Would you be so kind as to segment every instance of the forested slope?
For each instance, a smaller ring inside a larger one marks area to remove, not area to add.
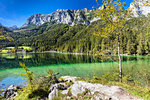
[[[105,38],[92,34],[96,31],[97,26],[99,29],[105,25],[102,25],[101,20],[94,22],[89,25],[84,25],[80,24],[72,26],[70,26],[66,24],[53,24],[46,23],[42,25],[36,27],[32,27],[25,29],[15,31],[8,34],[10,36],[16,41],[7,43],[7,46],[16,46],[23,45],[30,46],[34,47],[35,50],[41,51],[56,50],[66,52],[72,52],[89,53],[93,54],[98,53],[109,53],[116,54],[117,52],[117,44],[115,40],[117,36],[113,35]],[[129,20],[127,22],[125,31],[121,32],[121,53],[126,54],[137,54],[142,55],[149,54],[150,52],[150,16],[146,17],[142,16],[140,17],[136,17]]]

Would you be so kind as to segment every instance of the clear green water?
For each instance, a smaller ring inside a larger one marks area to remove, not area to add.
[[[31,53],[29,54],[0,54],[0,88],[3,88],[8,86],[9,85],[13,84],[18,85],[23,84],[24,80],[23,81],[22,77],[18,74],[23,73],[23,69],[20,67],[19,62],[23,62],[32,71],[37,75],[35,76],[46,74],[49,69],[53,70],[55,72],[60,72],[59,76],[67,75],[74,76],[90,78],[94,75],[100,76],[108,72],[112,72],[116,70],[118,67],[118,57],[116,56],[109,56],[101,57],[103,56],[96,57],[98,56],[78,55],[67,54],[49,53],[40,53],[34,54],[36,53]],[[123,58],[122,56],[123,64],[122,62],[123,68],[123,74],[126,75],[130,75],[136,79],[143,82],[147,81],[144,76],[150,76],[150,57],[148,56],[124,56]]]

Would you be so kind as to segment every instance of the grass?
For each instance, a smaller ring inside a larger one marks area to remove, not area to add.
[[[99,83],[105,85],[111,85],[120,86],[131,93],[132,94],[140,98],[143,98],[145,100],[150,100],[150,89],[147,87],[141,87],[143,86],[139,85],[139,81],[138,83],[136,80],[133,80],[131,83],[129,77],[130,76],[123,76],[122,81],[123,82],[119,82],[119,77],[117,76],[120,76],[116,73],[112,73],[114,74],[106,73],[108,74],[105,74],[101,77],[95,76],[90,80],[86,80],[82,79],[81,81],[84,81],[94,83]]]
[[[150,89],[141,87],[141,86],[130,85],[125,83],[115,82],[109,82],[104,85],[115,85],[120,86],[128,91],[134,95],[135,95],[139,97],[144,99],[145,100],[150,100]]]
[[[18,46],[18,48],[22,48],[28,50],[32,50],[32,47],[26,46]]]
[[[1,50],[0,53],[8,53],[10,51],[8,50]]]
[[[9,49],[14,50],[15,50],[15,47],[7,47],[5,48],[1,50],[0,49],[0,53],[7,53],[11,50]],[[18,46],[18,49],[22,49],[22,48],[26,50],[33,50],[33,48],[28,46]]]
[[[6,49],[15,49],[15,47],[6,47]]]
[[[31,50],[32,48],[33,47],[25,46],[18,46],[19,49],[23,48],[24,49]],[[14,47],[8,47],[4,48],[7,50],[10,49],[14,50],[16,48]]]

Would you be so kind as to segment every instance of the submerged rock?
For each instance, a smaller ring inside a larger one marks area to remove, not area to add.
[[[10,85],[6,90],[4,93],[4,98],[8,99],[12,99],[16,97],[18,93],[17,89],[20,89],[20,87],[12,85]]]

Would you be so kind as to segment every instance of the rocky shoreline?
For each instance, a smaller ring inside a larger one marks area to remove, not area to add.
[[[68,100],[72,99],[79,100],[85,100],[85,97],[89,99],[87,100],[144,100],[136,97],[137,96],[132,95],[127,91],[119,86],[111,86],[94,83],[90,83],[83,81],[82,82],[79,78],[70,76],[63,76],[58,79],[54,80],[57,81],[56,83],[51,85],[49,90],[49,94],[48,97],[42,98],[37,100],[55,100],[59,98],[59,100]],[[6,98],[8,100],[15,100],[15,98],[18,94],[20,91],[17,90],[22,88],[12,85],[8,87],[4,93],[4,98]]]

